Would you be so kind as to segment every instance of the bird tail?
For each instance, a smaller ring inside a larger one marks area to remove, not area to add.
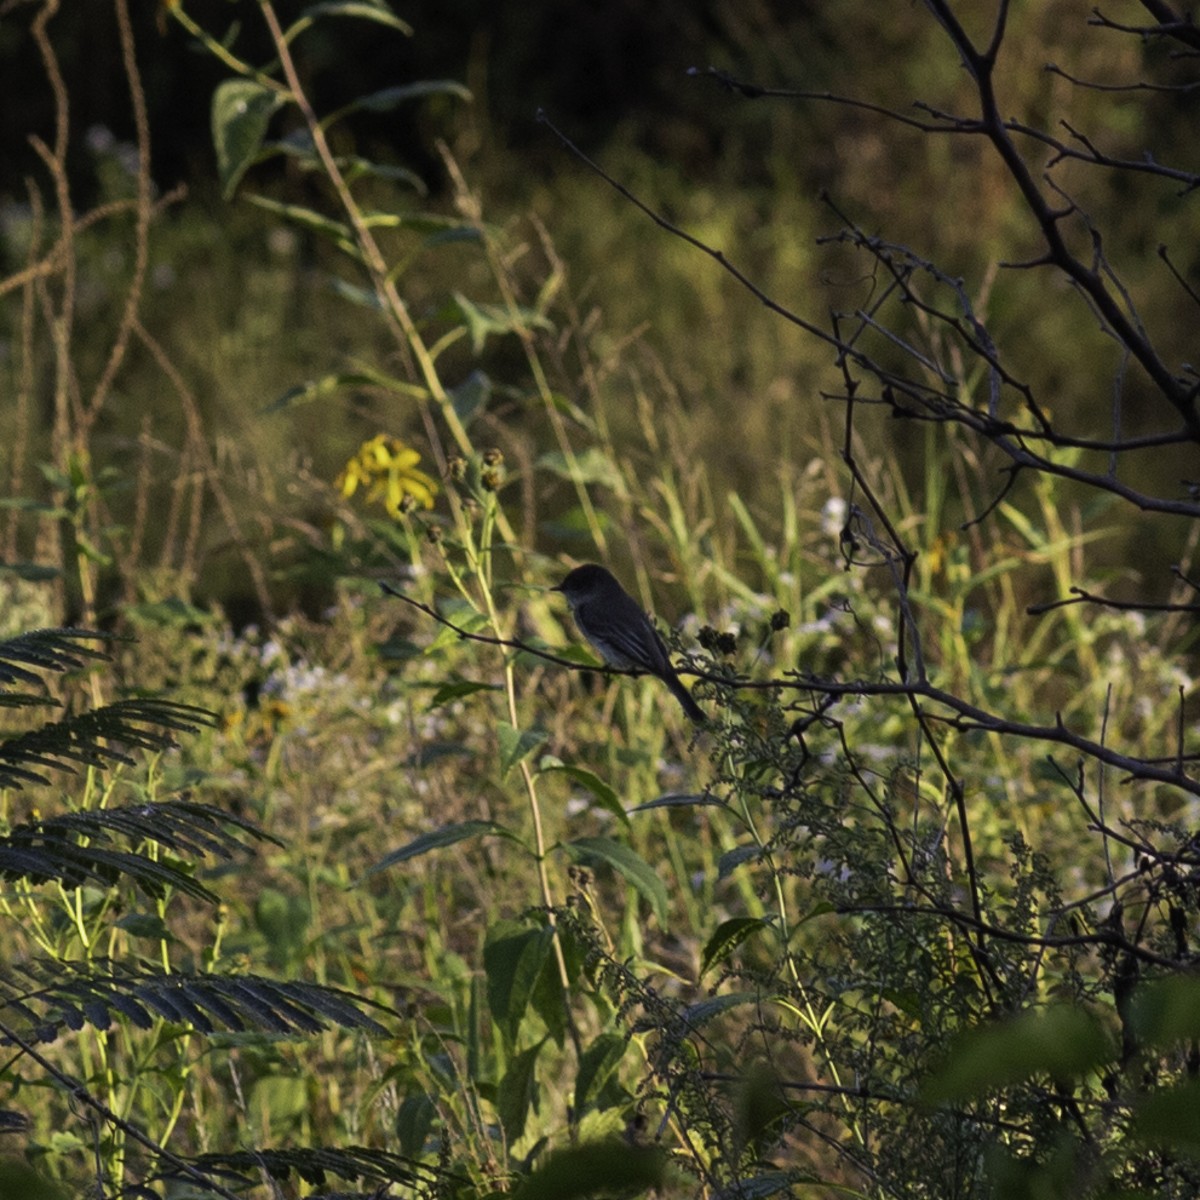
[[[673,673],[664,679],[672,693],[679,701],[689,719],[697,725],[704,724],[707,720],[707,716],[694,699],[680,678]]]

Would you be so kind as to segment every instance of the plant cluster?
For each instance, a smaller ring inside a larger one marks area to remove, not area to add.
[[[543,128],[664,245],[731,279],[812,350],[813,395],[798,400],[752,493],[716,494],[678,389],[640,345],[612,346],[578,303],[545,228],[494,222],[459,158],[442,147],[450,204],[431,202],[410,165],[362,153],[354,121],[420,103],[471,103],[456,81],[405,81],[320,113],[303,47],[350,21],[399,38],[413,31],[381,0],[332,0],[293,18],[265,0],[242,8],[271,47],[265,62],[179,4],[165,10],[229,74],[212,99],[220,184],[297,239],[374,341],[281,394],[272,412],[332,422],[343,398],[382,419],[347,442],[340,476],[293,473],[314,514],[239,508],[181,371],[142,315],[155,214],[143,120],[131,180],[134,266],[109,349],[92,372],[73,338],[87,230],[119,210],[70,211],[63,85],[57,141],[42,154],[57,197],[6,288],[25,297],[23,362],[54,385],[46,502],[14,509],[5,552],[14,574],[95,621],[109,588],[140,641],[111,647],[126,697],[106,703],[93,672],[88,706],[59,724],[16,729],[0,748],[7,961],[0,988],[5,1127],[26,1138],[40,1177],[112,1195],[346,1194],[493,1195],[1192,1196],[1198,1188],[1195,775],[1191,720],[1197,488],[1169,473],[1200,441],[1200,384],[1176,310],[1200,307],[1188,222],[1196,183],[1168,108],[1189,102],[1199,41],[1187,16],[1147,1],[1145,24],[1093,15],[1085,33],[1118,46],[1119,82],[1086,74],[1108,58],[1089,41],[1035,86],[1019,56],[1042,9],[998,2],[989,20],[931,0],[920,37],[959,72],[921,63],[913,109],[878,87],[789,90],[699,67],[690,80],[738,105],[786,104],[840,113],[856,146],[919,147],[986,180],[969,208],[990,234],[930,234],[854,185],[825,199],[824,289],[808,309],[788,304],[722,246],[578,151],[550,113]],[[576,641],[548,586],[561,576],[560,555],[609,562],[650,609],[668,596],[691,614],[668,638],[709,721],[690,731],[657,681],[604,670]],[[110,507],[129,477],[93,469],[103,416],[136,344],[171,383],[186,429],[155,574],[150,572],[153,428],[142,431],[130,527]],[[338,579],[325,612],[239,628],[191,602],[207,517],[218,519],[264,615],[296,579]],[[0,646],[5,710],[28,716],[46,673],[83,669],[97,634],[69,629],[15,635]],[[71,763],[86,772],[46,815],[17,799]],[[183,769],[134,771],[134,749],[156,755],[185,727],[196,733]],[[1133,564],[1111,551],[1133,509],[1149,531]],[[1152,209],[1162,241],[1153,272],[1129,208]],[[125,4],[117,5],[135,114],[143,104]],[[30,492],[28,440],[15,440],[14,495]],[[49,4],[31,28],[54,82]],[[247,531],[259,522],[290,551],[266,560]],[[901,161],[873,173],[906,188]]]

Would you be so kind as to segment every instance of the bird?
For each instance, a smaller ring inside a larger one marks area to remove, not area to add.
[[[667,648],[651,620],[610,571],[600,565],[588,563],[575,568],[553,589],[565,596],[579,630],[608,666],[650,674],[660,678],[680,703],[689,719],[699,725],[708,719],[681,680],[671,662]]]

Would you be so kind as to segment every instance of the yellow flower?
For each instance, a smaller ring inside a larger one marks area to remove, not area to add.
[[[367,488],[367,503],[382,503],[389,515],[396,519],[416,505],[429,509],[433,507],[438,488],[436,481],[416,466],[420,461],[420,454],[401,440],[384,434],[378,434],[361,445],[357,454],[346,465],[336,482],[337,489],[348,498],[361,487]]]

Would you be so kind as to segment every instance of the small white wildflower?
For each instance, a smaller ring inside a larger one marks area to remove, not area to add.
[[[820,527],[823,534],[831,538],[840,538],[846,522],[847,508],[846,502],[842,497],[832,496],[827,500],[822,509],[820,521]]]

